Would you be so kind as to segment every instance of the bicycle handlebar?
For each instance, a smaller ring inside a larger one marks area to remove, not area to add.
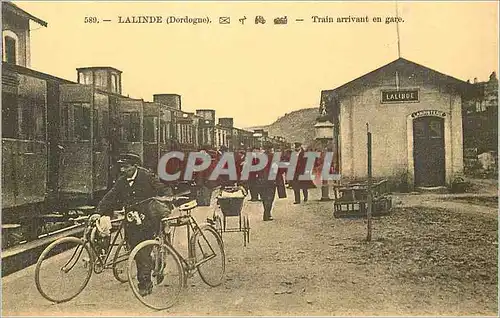
[[[175,201],[184,200],[190,200],[191,198],[187,196],[183,196],[181,193],[181,195],[171,196],[155,196],[136,202],[125,207],[125,210],[131,209],[130,208],[141,204],[151,200],[157,200],[161,202],[165,202],[172,203],[172,205]],[[188,193],[184,193],[182,194],[186,194]]]

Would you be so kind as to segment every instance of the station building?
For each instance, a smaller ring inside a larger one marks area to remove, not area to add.
[[[377,179],[386,179],[398,189],[411,190],[421,187],[436,187],[450,185],[455,178],[463,175],[463,147],[462,106],[471,89],[471,84],[441,73],[403,58],[400,58],[392,62],[334,89],[321,91],[320,113],[334,124],[334,138],[332,144],[336,157],[336,164],[343,180],[353,181],[367,179],[367,129],[372,133],[372,176]]]

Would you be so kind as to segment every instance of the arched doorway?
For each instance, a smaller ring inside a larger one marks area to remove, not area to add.
[[[444,130],[444,118],[431,116],[426,116],[413,119],[413,148],[414,170],[414,176],[415,186],[420,187],[432,187],[445,185],[445,153]]]

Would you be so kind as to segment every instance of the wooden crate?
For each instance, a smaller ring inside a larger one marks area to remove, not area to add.
[[[367,213],[367,200],[336,200],[334,203],[334,218],[353,217],[366,217]],[[373,199],[372,216],[381,216],[388,215],[392,207],[392,198],[389,196],[382,196]]]

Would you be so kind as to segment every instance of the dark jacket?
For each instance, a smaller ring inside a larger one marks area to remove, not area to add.
[[[264,168],[257,172],[257,183],[261,185],[261,186],[265,186],[272,187],[280,183],[283,177],[282,176],[283,170],[281,169],[277,169],[276,177],[269,181],[269,177],[272,167],[273,158],[273,154],[269,153],[266,153],[267,157],[268,155],[268,160],[267,164]]]
[[[120,209],[151,197],[165,195],[171,195],[171,190],[161,182],[157,176],[145,169],[139,167],[134,182],[130,187],[129,182],[125,176],[121,176],[116,182],[112,188],[103,198],[98,205],[97,210],[98,214],[112,216],[114,210]],[[151,224],[157,216],[152,216],[149,207],[149,202],[135,206],[131,209],[127,210],[133,210],[144,214],[148,220],[145,219],[144,223],[147,226]]]
[[[311,180],[299,180],[299,177],[304,174],[305,174],[306,170],[307,162],[307,158],[303,149],[301,149],[298,154],[296,170],[295,169],[294,179],[289,183],[293,186],[292,187],[300,189],[305,189],[314,188],[315,186],[313,181]]]

